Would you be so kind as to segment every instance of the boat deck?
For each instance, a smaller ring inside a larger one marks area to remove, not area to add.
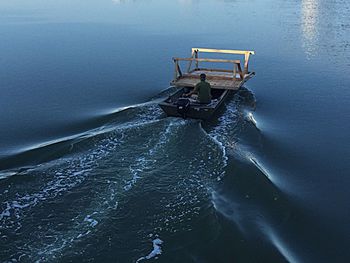
[[[237,90],[249,79],[255,74],[253,73],[244,74],[243,81],[238,73],[234,77],[232,73],[224,72],[215,72],[208,70],[203,70],[199,69],[189,73],[184,74],[171,82],[171,85],[182,87],[194,87],[199,81],[199,75],[203,73],[206,74],[206,81],[211,84],[212,88],[221,89]]]

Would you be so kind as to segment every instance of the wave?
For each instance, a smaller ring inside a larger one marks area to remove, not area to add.
[[[285,242],[284,242],[280,236],[273,227],[271,227],[266,224],[265,225],[261,227],[264,229],[264,233],[267,237],[269,240],[283,256],[286,261],[293,263],[302,262],[290,246]]]
[[[202,147],[207,147],[196,134],[200,133],[198,121],[185,120],[174,118],[163,118],[158,106],[154,103],[121,110],[122,114],[128,114],[128,120],[121,123],[114,120],[104,126],[79,135],[35,147],[23,154],[30,154],[45,151],[50,152],[63,146],[70,149],[59,158],[55,158],[39,164],[8,171],[12,180],[21,179],[13,188],[10,184],[3,193],[1,211],[1,228],[14,235],[22,234],[22,238],[10,246],[21,247],[30,252],[30,260],[53,259],[63,251],[95,234],[101,223],[105,221],[108,214],[119,208],[120,201],[133,194],[132,189],[143,181],[145,176],[150,177],[168,170],[173,172],[184,168],[173,168],[170,160],[179,153],[182,149],[170,149],[177,146],[177,142],[193,134],[193,141],[201,142]],[[171,206],[171,211],[183,210],[185,204],[191,208],[180,216],[176,214],[158,219],[161,223],[151,231],[155,232],[170,231],[173,226],[183,221],[185,217],[198,209],[197,205],[200,200],[200,195],[190,193],[197,192],[206,194],[205,186],[201,185],[201,177],[203,173],[216,176],[216,171],[208,171],[202,158],[206,158],[211,162],[217,162],[216,154],[221,155],[215,151],[205,156],[194,156],[190,169],[182,179],[190,179],[189,184],[181,180],[179,185],[174,187],[176,191],[187,191],[181,196],[177,195],[172,202],[164,204],[165,199],[161,201],[162,207]],[[33,222],[32,218],[43,218],[42,211],[50,210],[53,204],[56,211],[48,222],[56,221],[57,228],[43,222]],[[65,230],[59,229],[60,222],[69,221],[73,224],[65,226]],[[163,186],[165,178],[157,177],[152,180]],[[84,196],[74,201],[74,196],[82,192],[89,192]],[[60,213],[58,203],[70,204]],[[25,234],[29,225],[33,230],[30,237]],[[16,259],[22,257],[19,251],[10,257]],[[76,211],[69,209],[70,205],[83,209]],[[48,243],[45,237],[50,236],[52,240]],[[37,242],[30,241],[35,235]],[[11,248],[4,244],[6,250]],[[185,162],[192,159],[186,157]],[[195,179],[190,175],[195,174]],[[180,160],[179,164],[184,165]]]
[[[114,244],[126,241],[133,235],[138,237],[140,249],[135,247],[129,251],[141,250],[139,254],[130,256],[136,260],[150,254],[148,243],[144,243],[145,238],[149,243],[149,235],[164,237],[193,231],[193,222],[203,214],[212,215],[213,211],[217,211],[234,222],[244,236],[250,236],[251,229],[256,228],[254,207],[249,206],[248,217],[244,205],[253,198],[251,193],[243,193],[247,183],[241,182],[233,187],[230,182],[237,179],[237,173],[250,171],[249,165],[257,169],[247,180],[258,177],[264,192],[262,202],[268,202],[265,195],[276,199],[280,190],[275,185],[276,181],[256,157],[252,155],[242,141],[240,135],[248,127],[243,108],[247,106],[239,95],[225,105],[225,111],[218,119],[215,124],[175,118],[165,118],[155,101],[116,110],[108,113],[108,121],[102,126],[80,134],[36,145],[19,154],[32,165],[18,168],[5,170],[3,174],[4,180],[17,180],[16,184],[4,188],[0,213],[0,228],[6,231],[8,238],[21,234],[20,239],[10,245],[1,244],[7,252],[0,253],[1,257],[16,260],[22,257],[21,251],[25,250],[29,261],[63,259],[71,260],[79,257],[74,248],[94,243],[99,237],[109,235],[111,225],[127,226],[128,234],[117,228],[118,240],[109,240]],[[219,235],[220,222],[211,217],[208,227],[208,240],[212,240]],[[84,256],[98,258],[98,252],[93,247],[84,252]],[[43,156],[37,165],[32,160],[32,156]],[[140,208],[143,200],[152,205]],[[129,226],[130,215],[134,218],[133,227]],[[194,242],[190,239],[181,245],[187,246]],[[241,170],[231,170],[238,164],[242,166]],[[48,216],[47,220],[34,221],[36,217],[43,219]],[[250,125],[249,129],[256,129],[255,125]],[[228,184],[230,191],[223,190]],[[149,215],[144,209],[153,211]],[[234,197],[230,196],[229,192],[234,192]],[[255,206],[262,207],[259,201]],[[142,222],[138,222],[137,218],[142,218]],[[29,236],[28,227],[32,229]]]
[[[269,258],[279,261],[300,262],[296,250],[283,241],[279,232],[276,228],[280,221],[289,216],[287,195],[284,191],[287,186],[260,159],[259,152],[260,141],[263,133],[258,122],[254,117],[255,101],[254,96],[245,90],[244,95],[236,94],[233,99],[225,105],[225,112],[217,120],[213,126],[203,124],[204,131],[220,146],[225,157],[225,164],[221,184],[213,186],[210,191],[210,200],[215,211],[234,224],[237,231],[233,233],[243,240],[247,240],[248,246],[247,260],[251,260],[249,254],[255,249],[254,253],[262,255],[269,253]],[[261,239],[265,251],[258,251],[262,248],[256,248],[256,242]],[[276,214],[276,209],[280,210]]]
[[[99,117],[99,124],[102,120],[104,124],[96,128],[76,134],[36,144],[22,148],[10,156],[0,159],[0,177],[5,178],[10,175],[21,174],[23,170],[29,169],[35,166],[61,157],[74,152],[79,144],[86,144],[89,140],[108,133],[116,129],[125,129],[134,127],[148,123],[158,121],[163,115],[154,100],[150,102],[118,108],[105,113]]]

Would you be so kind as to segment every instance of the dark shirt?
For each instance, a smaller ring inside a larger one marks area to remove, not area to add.
[[[200,103],[210,103],[211,101],[211,87],[210,83],[209,83],[205,81],[201,81],[195,86],[194,91],[198,93],[198,99]]]

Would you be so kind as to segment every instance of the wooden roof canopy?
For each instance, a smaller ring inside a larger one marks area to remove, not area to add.
[[[174,78],[170,84],[179,87],[194,87],[199,81],[199,75],[203,73],[207,75],[207,80],[213,88],[224,89],[237,90],[256,73],[248,70],[250,55],[254,55],[255,51],[232,50],[220,49],[198,48],[192,48],[191,58],[173,58],[174,63],[175,65]],[[241,60],[207,58],[199,58],[199,52],[206,53],[217,53],[239,55],[244,55],[244,62],[243,69],[242,71]],[[232,69],[210,68],[199,67],[199,62],[220,63],[232,64]],[[181,61],[188,61],[186,72],[183,73],[180,66]]]

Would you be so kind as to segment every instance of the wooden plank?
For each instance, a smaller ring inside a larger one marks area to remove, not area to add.
[[[225,80],[235,80],[234,76],[232,75],[207,75],[207,78],[205,79],[210,80],[218,79]],[[185,74],[181,77],[184,78],[195,79],[199,82],[200,81],[198,75],[186,74]]]
[[[206,74],[206,79],[226,79],[231,80],[236,78],[231,74],[226,73],[220,74],[213,74],[209,75],[207,71]],[[200,78],[200,75],[198,74],[189,74],[191,75],[186,75],[186,77],[191,78],[197,79],[199,82]],[[239,81],[240,77],[241,76],[237,75],[236,77]]]
[[[207,78],[209,78],[217,76],[221,76],[229,78],[234,78],[241,79],[243,75],[245,79],[249,74],[254,73],[255,72],[252,72],[248,74],[239,74],[237,71],[235,76],[232,71],[233,70],[223,71],[225,72],[217,71],[211,71],[201,70],[197,70],[195,71],[191,71],[188,73],[184,74],[184,76],[190,76],[194,78],[198,78],[199,81],[199,75],[203,73],[206,74]]]
[[[209,68],[197,68],[199,69],[194,69],[188,72],[188,73],[192,73],[198,71],[214,72],[223,72],[232,73],[232,70],[223,69]]]
[[[178,75],[178,61],[174,60],[175,64],[174,77],[174,79],[177,79]]]
[[[192,65],[192,61],[193,60],[189,61],[188,68],[187,67],[187,72],[191,72],[190,71]],[[192,56],[193,59],[195,57],[193,53]]]
[[[190,74],[195,75],[199,77],[199,75],[203,73],[207,75],[220,75],[233,76],[232,71],[233,70],[223,70],[225,71],[217,70],[212,70],[204,68],[200,68],[197,70],[193,70],[187,73]]]
[[[192,48],[192,55],[194,52],[215,53],[236,54],[245,56],[244,67],[244,72],[246,75],[249,71],[248,67],[250,55],[255,55],[255,53],[254,51],[246,50],[234,50],[220,49],[202,48]]]
[[[242,70],[240,64],[237,64],[238,70],[239,75],[240,75],[241,80],[245,79],[244,78],[244,74],[243,76]]]
[[[255,53],[254,51],[236,50],[219,49],[201,48],[192,48],[192,53],[198,50],[200,52],[213,53],[217,53],[234,54],[238,54],[245,55],[247,53],[254,55]]]
[[[232,65],[234,66],[233,69],[233,76],[236,76],[237,74],[237,64]]]
[[[180,67],[178,61],[176,64],[178,73],[180,77],[183,75]]]
[[[252,78],[255,74],[255,72],[249,72],[251,73],[245,74],[244,80],[245,82]]]
[[[245,56],[244,71],[245,74],[249,73],[248,72],[248,67],[250,55],[250,53],[246,53]]]
[[[240,60],[235,60],[221,59],[217,59],[201,58],[173,58],[173,60],[178,61],[189,61],[206,62],[216,62],[227,63],[231,63],[240,64]]]
[[[244,81],[226,80],[221,80],[218,79],[214,80],[209,80],[207,81],[211,84],[212,88],[223,89],[237,90],[239,87],[243,85]],[[172,82],[171,84],[176,86],[181,87],[187,86],[188,87],[193,87],[198,83],[198,79],[180,78],[177,80]]]

